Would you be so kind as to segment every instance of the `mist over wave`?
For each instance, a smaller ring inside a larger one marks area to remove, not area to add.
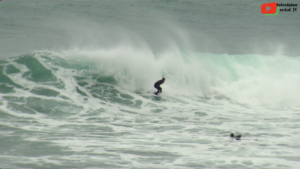
[[[61,55],[68,58],[73,57],[80,59],[87,58],[96,63],[96,71],[105,76],[110,76],[114,78],[119,86],[131,91],[153,91],[152,87],[154,82],[162,77],[167,79],[165,84],[163,85],[164,93],[174,96],[179,95],[191,95],[211,98],[220,96],[235,101],[244,103],[265,104],[298,104],[300,100],[300,90],[299,86],[300,82],[300,66],[299,68],[300,61],[299,57],[277,56],[247,55],[223,55],[204,53],[197,53],[181,51],[177,48],[171,48],[162,53],[156,54],[152,53],[150,49],[146,48],[143,49],[130,46],[122,46],[105,50],[75,50]]]

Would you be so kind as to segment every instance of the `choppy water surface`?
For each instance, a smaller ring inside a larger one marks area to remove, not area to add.
[[[152,95],[152,90],[141,92],[131,92],[120,87],[114,78],[110,76],[102,76],[80,62],[55,57],[48,53],[37,53],[10,59],[2,60],[1,71],[1,138],[1,163],[4,168],[128,168],[134,167],[139,168],[204,168],[294,168],[299,165],[299,129],[300,115],[298,106],[285,106],[269,108],[273,106],[261,106],[239,103],[228,98],[176,95],[166,92],[159,97]],[[243,135],[240,141],[234,140],[229,137],[230,132]],[[165,90],[171,87],[166,81]]]

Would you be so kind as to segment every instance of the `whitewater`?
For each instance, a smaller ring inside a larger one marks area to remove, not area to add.
[[[296,17],[286,13],[269,20],[270,27],[258,24],[265,21],[260,13],[254,14],[249,8],[242,14],[238,11],[246,4],[259,9],[262,2],[245,3],[237,4],[232,1],[224,2],[192,1],[174,2],[158,1],[146,2],[96,1],[82,2],[76,1],[22,2],[5,0],[0,2],[0,127],[0,168],[35,168],[39,169],[54,168],[64,169],[77,168],[148,168],[182,169],[189,168],[254,168],[300,168],[300,162],[300,73],[297,35],[299,23],[286,19]],[[152,85],[163,77],[167,79],[162,85],[163,91],[159,97],[152,94],[157,90]],[[263,38],[270,37],[261,32],[275,25],[276,29],[268,34],[279,34],[269,39]],[[252,24],[242,29],[238,26],[247,25],[245,21],[236,21],[246,15]],[[276,27],[279,21],[289,23],[290,27]],[[242,135],[241,140],[231,139],[230,133]],[[208,11],[217,8],[220,13],[213,14]],[[18,12],[7,14],[11,9]],[[224,6],[231,9],[229,13]]]

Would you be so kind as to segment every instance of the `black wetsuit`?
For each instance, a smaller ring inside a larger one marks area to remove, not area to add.
[[[162,88],[159,86],[164,83],[163,80],[160,80],[158,81],[154,84],[154,86],[158,91],[154,94],[158,94],[160,90],[162,93]]]

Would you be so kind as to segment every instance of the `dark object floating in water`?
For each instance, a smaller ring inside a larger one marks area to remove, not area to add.
[[[241,135],[239,135],[235,136],[232,132],[230,136],[232,137],[230,138],[235,138],[237,140],[241,140],[239,139],[243,136]]]

